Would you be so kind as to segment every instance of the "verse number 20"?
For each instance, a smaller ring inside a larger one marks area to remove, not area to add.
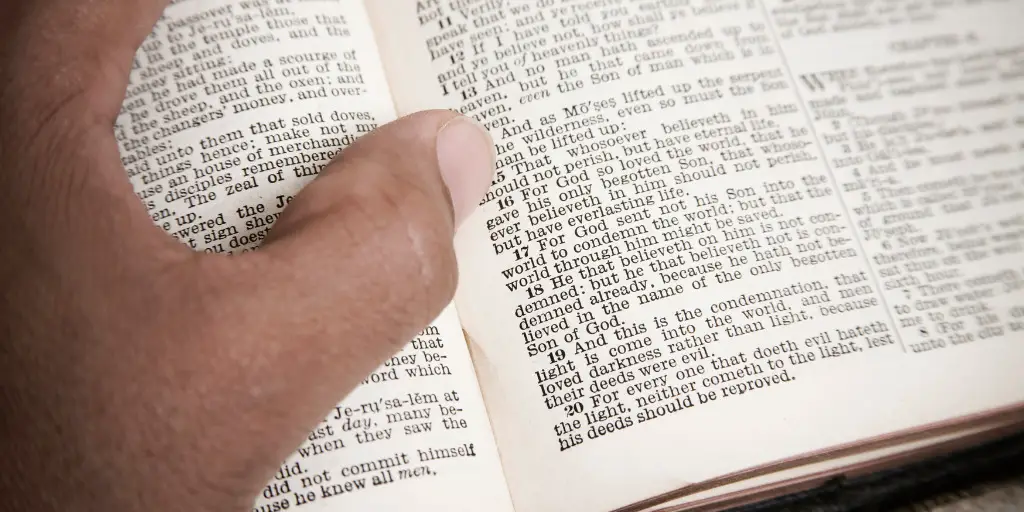
[[[582,402],[576,402],[565,407],[564,409],[567,417],[570,417],[583,412],[583,406]]]

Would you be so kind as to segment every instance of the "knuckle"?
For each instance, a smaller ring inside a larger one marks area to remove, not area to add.
[[[20,146],[37,144],[40,139],[64,134],[69,131],[89,131],[99,128],[111,130],[123,95],[123,84],[128,72],[127,67],[87,44],[74,50],[73,58],[68,58],[70,42],[46,40],[33,41],[43,36],[36,35],[25,41],[18,41],[18,48],[8,51],[0,63],[0,100],[7,118],[17,127],[9,132]]]
[[[62,228],[74,223],[77,213],[72,211],[73,199],[79,196],[87,186],[89,173],[94,170],[92,162],[76,157],[70,148],[87,146],[79,133],[57,127],[38,132],[32,139],[20,145],[23,156],[6,166],[9,172],[2,180],[5,189],[0,193],[14,212],[48,212],[44,218],[36,221],[51,224],[46,228]]]
[[[116,65],[105,59],[87,55],[83,55],[75,62],[62,67],[51,77],[46,98],[42,99],[39,111],[44,113],[40,118],[40,130],[55,125],[68,129],[69,125],[88,130],[101,128],[108,130],[112,129],[115,118],[110,115],[111,110],[117,111],[116,104],[120,102],[122,91],[117,89],[121,72]]]
[[[350,205],[358,221],[374,230],[368,235],[378,239],[380,253],[393,252],[386,259],[391,265],[390,270],[397,273],[397,277],[409,283],[408,292],[414,295],[413,300],[437,301],[450,299],[455,289],[456,264],[450,225],[442,198],[425,184],[409,178],[405,173],[383,171],[376,174],[375,183],[366,193],[359,194]]]

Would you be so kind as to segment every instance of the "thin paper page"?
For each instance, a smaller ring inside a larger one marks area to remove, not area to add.
[[[408,77],[396,83],[395,100],[402,110],[447,104],[490,127],[498,150],[498,174],[490,194],[459,236],[462,283],[456,302],[470,337],[515,504],[520,511],[610,509],[720,475],[844,443],[1013,404],[1024,400],[1024,384],[1019,369],[1023,323],[1021,126],[1019,2],[919,4],[761,1],[621,2],[541,2],[404,2],[405,12],[390,3],[384,58],[389,74]]]
[[[651,512],[676,512],[692,506],[710,507],[712,503],[719,507],[731,507],[763,499],[776,493],[772,487],[783,487],[787,493],[799,492],[817,487],[838,474],[860,476],[889,466],[894,460],[900,461],[895,465],[900,466],[931,457],[948,454],[956,450],[1002,437],[1020,428],[1020,424],[1005,425],[997,423],[993,425],[970,427],[954,432],[883,448],[875,449],[779,471],[689,495],[683,498],[659,503],[650,507]]]
[[[200,1],[175,1],[137,55],[130,86],[116,128],[126,170],[156,224],[196,250],[237,253],[256,249],[285,205],[344,146],[395,116],[364,9],[358,2]],[[253,510],[264,512],[298,508],[311,511],[346,510],[512,510],[491,431],[457,316],[451,308],[372,375],[321,423],[263,491]]]
[[[507,512],[513,511],[486,414],[454,309],[448,308],[439,319],[373,374],[330,413],[268,485],[254,510],[272,511],[285,502],[314,511],[360,510],[405,511],[410,509],[440,511],[474,511],[483,509]]]

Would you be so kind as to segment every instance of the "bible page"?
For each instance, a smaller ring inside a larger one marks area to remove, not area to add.
[[[941,425],[961,416],[1005,412],[1024,400],[1023,347],[1024,126],[1022,3],[1009,1],[959,2],[683,0],[412,0],[369,5],[399,112],[446,105],[481,121],[495,137],[498,174],[482,206],[458,237],[461,279],[456,305],[468,335],[515,506],[521,512],[613,509],[676,489],[836,446]]]
[[[394,110],[362,4],[356,2],[267,0],[173,1],[136,56],[130,84],[116,127],[123,162],[139,195],[160,227],[197,251],[235,254],[256,249],[293,195],[348,143],[394,117]],[[457,316],[451,308],[370,376],[323,420],[265,487],[253,507],[254,512],[358,510],[403,511],[412,508],[440,511],[512,510],[490,427]]]

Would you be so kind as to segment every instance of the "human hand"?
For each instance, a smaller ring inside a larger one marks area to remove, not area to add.
[[[396,121],[359,140],[290,203],[260,251],[234,256],[195,254],[153,225],[121,166],[112,127],[123,97],[133,54],[163,9],[167,0],[28,0],[0,5],[0,293],[0,455],[6,464],[0,475],[0,510],[246,510],[280,463],[343,396],[438,314],[453,294],[457,271],[451,243],[454,227],[475,207],[490,183],[494,156],[490,138],[467,119],[447,111],[424,112]]]

